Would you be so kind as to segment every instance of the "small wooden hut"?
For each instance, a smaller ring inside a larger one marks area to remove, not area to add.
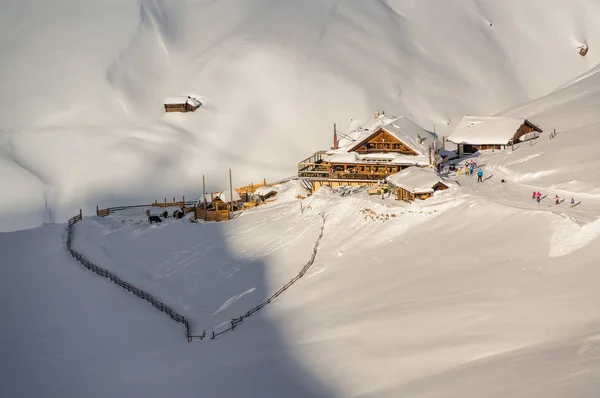
[[[423,200],[432,196],[435,191],[448,189],[449,187],[434,170],[416,167],[410,167],[398,173],[389,176],[385,179],[393,189],[394,194],[397,200],[410,201],[417,199]]]
[[[538,137],[542,130],[541,128],[528,120],[523,118],[497,117],[487,117],[465,116],[453,132],[448,136],[448,141],[457,144],[459,156],[474,153],[480,150],[491,149],[500,150],[505,149],[509,146],[518,142],[526,141]]]
[[[201,102],[196,99],[189,96],[185,97],[181,96],[182,97],[167,97],[164,102],[165,112],[193,112],[201,106]]]

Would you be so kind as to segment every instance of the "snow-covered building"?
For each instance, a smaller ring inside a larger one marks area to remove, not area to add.
[[[193,112],[201,106],[201,102],[196,99],[189,96],[181,96],[177,97],[169,97],[165,98],[164,104],[165,112]]]
[[[452,142],[458,145],[458,150],[459,156],[465,153],[473,153],[479,150],[490,149],[504,149],[508,146],[519,141],[523,141],[537,137],[542,132],[541,128],[528,120],[523,118],[499,117],[487,117],[465,116],[448,138],[448,141]]]
[[[431,164],[429,145],[434,142],[434,135],[423,129],[406,117],[389,117],[385,115],[375,114],[375,118],[367,122],[352,121],[346,133],[340,133],[341,137],[338,141],[338,132],[334,129],[334,140],[332,150],[318,152],[298,164],[298,176],[310,182],[314,192],[324,185],[334,186],[347,185],[373,185],[391,175],[411,166],[426,166]]]
[[[443,181],[441,177],[433,170],[419,167],[410,167],[397,173],[391,175],[386,178],[386,182],[392,187],[397,200],[412,201],[416,199],[426,199],[432,196],[435,191],[448,189],[449,185]]]
[[[229,190],[225,190],[220,192],[215,196],[214,197],[213,202],[219,200],[224,203],[230,203],[232,200],[234,204],[242,201],[241,197],[240,196],[236,190],[231,191]]]

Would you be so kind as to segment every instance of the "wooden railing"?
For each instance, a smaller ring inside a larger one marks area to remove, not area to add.
[[[299,177],[308,178],[323,178],[327,179],[360,180],[366,180],[371,181],[384,179],[392,173],[361,173],[339,172],[331,172],[324,170],[305,170],[298,173]]]

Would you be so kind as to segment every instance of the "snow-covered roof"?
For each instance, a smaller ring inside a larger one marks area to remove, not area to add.
[[[391,185],[403,189],[412,193],[428,193],[433,192],[433,187],[439,182],[443,182],[439,175],[434,171],[435,170],[417,167],[409,167],[399,172],[391,175],[386,178],[386,181]]]
[[[194,98],[189,97],[188,99],[187,97],[187,101],[186,103],[191,105],[196,108],[200,107],[202,103]]]
[[[258,195],[264,196],[268,195],[273,192],[278,192],[278,190],[276,187],[268,186],[263,186],[258,188],[253,192]]]
[[[226,191],[222,191],[216,196],[224,202],[230,202],[230,198],[231,198],[230,194],[230,190],[224,190]],[[233,190],[233,200],[234,202],[241,201],[241,198],[237,191]]]
[[[372,135],[381,129],[387,132],[416,152],[421,155],[427,154],[427,150],[423,143],[428,137],[433,141],[433,136],[428,132],[417,125],[409,119],[405,117],[400,117],[392,119],[384,115],[364,125],[358,130],[348,136],[353,138],[355,141],[346,140],[347,145],[337,150],[340,152],[349,152],[354,150],[357,145],[366,140]]]
[[[448,159],[453,159],[457,157],[458,157],[456,151],[452,151],[448,150],[440,149],[438,152],[441,157],[443,158],[448,157]]]
[[[344,136],[340,137],[338,142],[339,148],[347,148],[358,142],[356,140],[366,132],[370,132],[372,133],[376,131],[384,125],[388,123],[394,119],[385,115],[381,115],[377,117],[366,122],[357,120],[351,120],[350,124]]]
[[[171,105],[184,104],[187,102],[188,98],[184,96],[179,96],[175,97],[166,97],[164,101],[164,104],[167,105]]]
[[[497,117],[487,117],[465,116],[448,138],[449,141],[459,144],[484,145],[507,145],[510,140],[514,137],[517,131],[523,123],[528,123],[532,126],[535,126],[523,118]]]

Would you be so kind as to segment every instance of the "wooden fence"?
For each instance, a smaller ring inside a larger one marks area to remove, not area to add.
[[[119,206],[112,207],[101,209],[97,206],[96,209],[96,215],[99,217],[105,217],[116,212],[128,209],[138,208],[142,208],[157,207],[162,208],[175,207],[184,208],[184,213],[187,213],[193,211],[196,201],[185,201],[185,196],[183,196],[183,201],[176,201],[174,197],[172,202],[167,202],[166,197],[163,202],[158,202],[156,199],[154,203],[137,205]]]
[[[278,297],[292,286],[306,274],[306,273],[314,263],[317,255],[320,243],[323,237],[326,219],[325,215],[321,212],[322,222],[319,236],[316,241],[310,258],[297,275],[272,295],[266,300],[239,317],[233,318],[225,329],[218,331],[213,330],[210,336],[210,339],[214,339],[227,332],[232,331],[246,318],[251,316],[274,301]],[[205,332],[200,336],[196,336],[192,335],[187,337],[190,340],[198,339],[202,340],[207,337]]]
[[[209,209],[205,211],[202,207],[195,207],[195,219],[201,219],[205,221],[217,221],[215,222],[223,221],[227,221],[231,219],[231,212],[227,209],[223,209],[219,210]]]
[[[195,340],[203,340],[207,338],[214,339],[227,332],[232,331],[247,318],[254,314],[271,303],[303,277],[313,264],[316,258],[321,240],[323,238],[326,219],[325,214],[321,213],[322,223],[319,235],[315,242],[314,248],[310,258],[297,275],[272,295],[266,300],[237,318],[233,318],[225,329],[219,330],[213,330],[209,337],[204,329],[202,335],[191,335],[191,324],[189,320],[150,294],[134,286],[123,280],[111,272],[104,269],[94,264],[72,248],[73,226],[83,219],[81,209],[79,214],[69,219],[67,226],[67,240],[66,244],[67,250],[71,256],[85,268],[111,281],[127,291],[142,299],[147,301],[159,310],[167,314],[175,321],[184,325],[188,342]],[[131,206],[134,207],[143,207],[141,206]]]
[[[82,213],[80,209],[80,214],[69,219],[67,227],[67,240],[66,244],[67,250],[72,257],[87,269],[107,279],[116,284],[125,290],[132,293],[136,296],[147,301],[159,310],[167,314],[175,321],[184,325],[186,329],[186,334],[188,341],[191,341],[190,334],[190,321],[178,313],[170,307],[158,300],[150,294],[126,282],[111,272],[104,269],[94,264],[72,248],[73,225],[82,220]]]

